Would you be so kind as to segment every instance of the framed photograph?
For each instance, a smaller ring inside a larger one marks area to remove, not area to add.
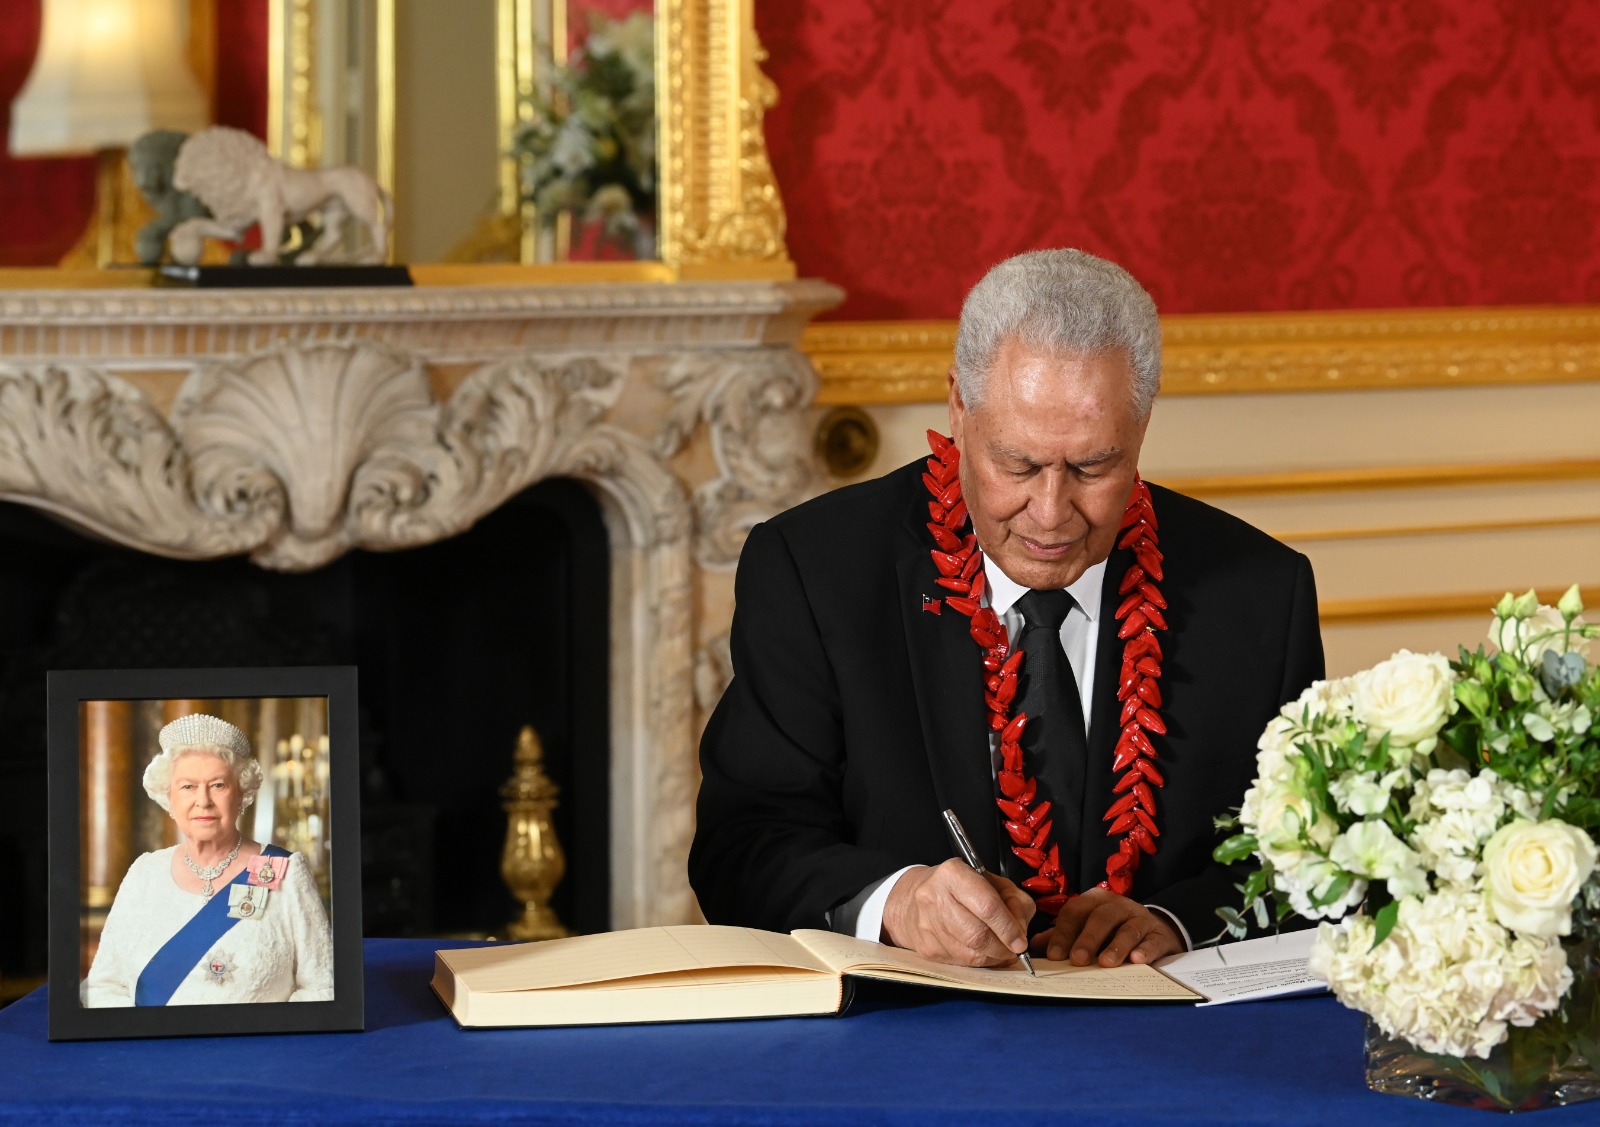
[[[52,1040],[350,1030],[363,1029],[357,678],[353,666],[240,669],[51,671],[48,676],[49,868],[49,1035]]]

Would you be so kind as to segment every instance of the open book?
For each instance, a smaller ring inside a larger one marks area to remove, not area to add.
[[[463,1027],[574,1025],[832,1014],[844,1008],[847,975],[983,993],[1098,1001],[1197,1001],[1199,996],[1150,966],[1082,967],[1035,958],[1036,978],[1020,967],[968,968],[940,964],[907,951],[821,930],[799,930],[789,935],[727,926],[685,925],[614,932],[539,943],[437,951],[433,989]]]

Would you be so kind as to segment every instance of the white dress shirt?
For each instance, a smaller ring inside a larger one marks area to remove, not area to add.
[[[1076,679],[1083,708],[1086,739],[1090,727],[1096,667],[1099,620],[1107,560],[1091,566],[1074,582],[1065,589],[1076,601],[1060,628],[1061,643]],[[993,609],[1007,628],[1008,639],[1019,639],[1025,620],[1015,604],[1030,590],[1008,576],[985,554],[986,605]],[[914,866],[907,866],[886,877],[861,901],[853,932],[857,938],[873,941],[881,940],[883,911],[891,891],[902,875]],[[991,772],[997,772],[1000,766],[999,733],[989,733]],[[1150,906],[1172,922],[1187,949],[1192,946],[1188,934],[1176,917],[1161,908]]]

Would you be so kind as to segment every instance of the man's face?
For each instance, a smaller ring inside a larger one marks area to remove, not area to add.
[[[987,376],[981,407],[966,407],[952,374],[949,397],[952,433],[961,455],[960,480],[976,534],[985,553],[1015,582],[1037,590],[1068,586],[1112,551],[1130,495],[1148,419],[1136,416],[1132,400],[1132,373],[1126,353],[1118,351],[1052,356],[1011,338],[1002,345]]]

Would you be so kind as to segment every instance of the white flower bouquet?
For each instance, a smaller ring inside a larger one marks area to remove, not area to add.
[[[1593,834],[1600,826],[1600,672],[1584,655],[1600,627],[1585,624],[1576,585],[1553,607],[1540,605],[1534,593],[1503,598],[1494,611],[1487,650],[1461,651],[1458,660],[1406,651],[1351,677],[1316,683],[1272,720],[1259,741],[1257,778],[1233,823],[1240,831],[1217,849],[1219,860],[1260,859],[1244,886],[1244,912],[1221,911],[1230,932],[1242,934],[1250,917],[1265,927],[1273,900],[1280,920],[1291,912],[1321,921],[1310,965],[1344,1004],[1367,1014],[1382,1031],[1432,1055],[1486,1059],[1509,1035],[1569,1006],[1580,941],[1600,937],[1600,887]],[[1581,1042],[1599,1033],[1589,1012]]]
[[[551,226],[562,212],[573,212],[585,221],[599,223],[606,237],[621,242],[639,236],[641,215],[653,217],[656,198],[656,155],[654,22],[650,12],[635,11],[619,21],[589,12],[589,33],[565,64],[550,68],[550,85],[525,99],[522,109],[523,121],[514,135],[510,153],[519,159],[522,197],[533,203],[542,225]]]

